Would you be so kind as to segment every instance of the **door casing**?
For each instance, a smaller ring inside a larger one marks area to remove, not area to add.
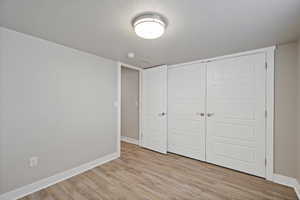
[[[141,94],[142,90],[142,75],[143,69],[138,67],[137,67],[127,64],[120,62],[118,62],[117,65],[117,72],[118,86],[117,95],[118,100],[115,102],[114,103],[118,110],[117,112],[118,118],[118,123],[117,144],[117,151],[120,156],[121,148],[121,86],[121,70],[123,65],[124,67],[136,70],[139,72],[139,108],[139,142],[138,146],[139,145],[141,144],[141,119],[142,119],[141,115],[142,113],[141,108],[142,98]]]

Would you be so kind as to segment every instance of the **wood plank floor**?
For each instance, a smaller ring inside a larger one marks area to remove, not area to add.
[[[122,151],[121,158],[110,162],[52,186],[23,198],[23,200],[296,200],[297,198],[293,189],[288,187],[272,183],[259,178],[234,171],[213,165],[172,154],[164,155],[150,151],[128,143],[122,143]]]

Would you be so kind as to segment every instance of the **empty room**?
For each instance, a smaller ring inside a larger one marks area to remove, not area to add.
[[[0,200],[233,200],[300,200],[300,0],[230,0],[224,1],[210,0],[0,0]]]

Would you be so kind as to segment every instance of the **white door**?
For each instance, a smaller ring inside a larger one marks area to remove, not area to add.
[[[163,153],[167,152],[167,96],[167,66],[161,66],[143,70],[142,82],[142,128],[142,146],[149,149]]]
[[[200,160],[205,161],[205,115],[206,81],[206,68],[205,64],[198,63],[175,68],[168,69],[168,151],[174,153]]]
[[[266,85],[265,54],[256,54],[254,55],[244,56],[216,61],[211,62],[207,64],[207,157],[207,161],[212,163],[233,169],[262,177],[265,177],[265,144],[266,140],[265,127],[265,106],[266,102],[265,95]]]

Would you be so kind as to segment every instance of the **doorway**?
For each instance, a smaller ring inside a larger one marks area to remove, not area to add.
[[[140,95],[141,69],[137,68],[127,65],[122,64],[121,67],[121,141],[122,141],[134,144],[139,145],[140,137]]]

